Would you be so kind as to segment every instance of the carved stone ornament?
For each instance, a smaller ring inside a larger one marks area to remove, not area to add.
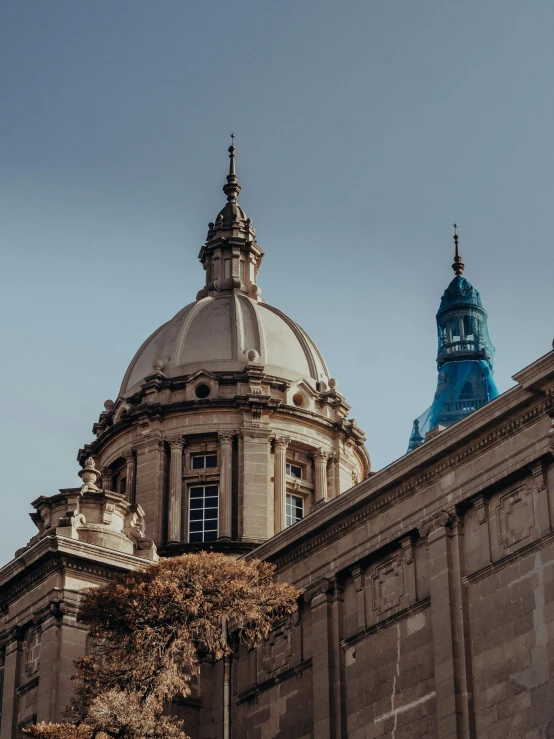
[[[542,492],[546,488],[545,477],[545,466],[542,459],[541,459],[528,466],[533,476],[534,482],[538,492]]]
[[[175,434],[177,435],[167,436],[166,441],[172,450],[174,448],[178,449],[183,447],[183,434]]]
[[[100,488],[95,484],[101,476],[100,471],[96,469],[94,461],[92,457],[88,457],[85,461],[83,468],[78,473],[83,481],[82,492],[100,492]]]
[[[330,456],[330,452],[324,450],[320,448],[311,452],[311,457],[315,460],[319,459],[324,461],[326,462],[329,460]]]
[[[278,447],[284,448],[286,449],[291,442],[291,438],[290,437],[282,436],[279,436],[275,437],[275,446]]]
[[[554,450],[554,412],[551,417],[552,418],[548,436],[549,436],[549,445],[552,450]]]
[[[473,496],[470,500],[471,503],[476,510],[478,522],[481,526],[486,523],[488,519],[488,503],[483,494],[479,493],[478,495]]]
[[[406,536],[399,542],[402,547],[404,555],[404,565],[411,565],[414,561],[413,548],[413,544],[411,536]]]
[[[430,533],[436,529],[443,527],[445,527],[451,523],[451,517],[448,512],[442,510],[425,519],[420,523],[418,528],[419,534],[422,538],[427,538]]]
[[[335,589],[335,583],[332,579],[323,578],[307,588],[304,593],[304,599],[306,603],[311,604],[314,599],[319,595],[333,593]]]
[[[218,431],[218,439],[221,444],[228,443],[232,443],[233,439],[235,435],[235,430],[224,430],[222,431]]]
[[[400,598],[405,594],[404,574],[403,565],[398,555],[396,555],[380,565],[376,567],[373,577],[373,608],[381,615],[400,604]]]
[[[362,591],[364,587],[364,571],[362,567],[358,564],[350,568],[350,572],[354,582],[355,588],[358,593]]]
[[[123,455],[126,461],[128,462],[134,460],[134,459],[136,455],[136,449],[134,448],[130,448],[130,449],[126,451]]]

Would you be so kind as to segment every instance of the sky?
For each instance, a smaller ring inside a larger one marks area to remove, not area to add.
[[[35,532],[28,515],[31,500],[79,484],[76,451],[92,439],[92,428],[107,398],[115,399],[127,366],[146,336],[194,299],[204,280],[197,256],[210,222],[223,205],[229,131],[235,130],[242,204],[266,253],[258,281],[266,301],[287,313],[314,338],[366,437],[374,471],[404,454],[413,420],[430,405],[436,385],[436,309],[452,276],[452,223],[458,222],[466,277],[478,288],[489,314],[489,330],[496,349],[495,379],[501,392],[513,386],[512,375],[550,350],[554,334],[552,233],[554,94],[554,4],[549,0],[297,0],[261,1],[183,0],[4,0],[0,5],[0,310],[2,414],[0,445],[3,507],[9,523],[0,541],[0,562],[6,562]]]

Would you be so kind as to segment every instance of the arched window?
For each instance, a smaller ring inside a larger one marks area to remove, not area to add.
[[[460,399],[470,399],[474,397],[473,386],[472,382],[466,381],[463,386],[462,390],[460,394]]]

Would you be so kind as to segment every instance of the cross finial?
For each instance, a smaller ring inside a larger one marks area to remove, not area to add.
[[[234,139],[236,135],[236,133],[234,130],[229,134],[232,140],[232,144],[234,147]]]
[[[452,267],[454,271],[457,276],[461,276],[463,272],[465,266],[459,253],[459,237],[457,231],[459,224],[455,223],[452,226],[454,230],[455,255],[454,260]]]

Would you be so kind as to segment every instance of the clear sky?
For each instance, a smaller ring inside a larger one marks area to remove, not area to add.
[[[32,499],[78,483],[76,452],[92,438],[91,428],[107,398],[115,399],[126,367],[144,338],[194,298],[204,279],[196,254],[222,203],[229,131],[236,129],[242,205],[253,221],[266,256],[259,279],[265,299],[294,318],[316,341],[367,439],[375,470],[404,454],[413,419],[430,405],[436,384],[435,314],[443,291],[452,277],[452,223],[458,220],[466,275],[481,292],[497,352],[495,377],[501,392],[512,386],[511,375],[549,350],[554,335],[552,238],[554,94],[554,4],[549,0],[315,0],[244,1],[130,0],[5,0],[0,5],[0,198],[2,385],[1,463],[4,523],[0,562],[7,561],[35,530],[27,516]]]

